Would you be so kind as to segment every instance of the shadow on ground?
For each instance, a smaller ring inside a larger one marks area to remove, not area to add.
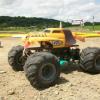
[[[72,73],[74,71],[81,71],[79,72],[83,71],[80,69],[78,64],[70,64],[66,66],[65,65],[63,69],[61,69],[61,72],[67,74]]]
[[[69,80],[67,80],[63,77],[60,77],[60,78],[57,83],[58,85],[63,84],[69,82]]]

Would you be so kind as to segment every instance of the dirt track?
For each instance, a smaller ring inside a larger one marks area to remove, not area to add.
[[[10,48],[13,46],[21,43],[20,39],[4,38],[6,39],[1,38],[0,40],[1,40],[4,46],[3,48],[0,48],[0,100],[100,100],[100,74],[94,75],[87,74],[83,72],[79,71],[75,68],[68,68],[68,70],[64,73],[61,74],[61,79],[60,79],[58,84],[54,86],[44,90],[40,91],[37,90],[32,87],[25,77],[24,72],[14,72],[8,64],[7,59],[7,54]],[[86,39],[87,42],[83,43],[79,42],[81,48],[84,48],[89,46],[93,46],[100,47],[100,38],[94,38],[92,39]]]

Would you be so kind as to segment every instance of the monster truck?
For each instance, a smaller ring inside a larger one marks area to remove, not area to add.
[[[48,28],[43,31],[45,32],[39,33],[32,33],[32,32],[28,34],[22,39],[24,44],[23,46],[19,45],[14,47],[9,51],[8,56],[8,61],[11,66],[14,69],[12,70],[19,71],[24,70],[27,78],[30,82],[30,84],[36,88],[45,88],[55,84],[59,78],[60,74],[60,70],[65,63],[72,63],[76,61],[78,61],[81,69],[86,72],[93,73],[99,73],[100,71],[100,49],[95,47],[91,48],[89,47],[85,49],[83,49],[81,53],[78,45],[76,45],[76,39],[78,39],[82,41],[84,41],[84,38],[77,36],[69,30],[61,28]],[[36,45],[37,44],[39,45]]]

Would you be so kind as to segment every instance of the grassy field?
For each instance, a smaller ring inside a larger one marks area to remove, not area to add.
[[[2,27],[4,28],[0,28],[0,33],[5,32],[22,32],[26,33],[32,31],[42,31],[43,29],[36,28],[32,27]],[[100,31],[100,25],[95,25],[93,29],[93,26],[82,26],[84,27],[78,26],[66,27],[64,27],[73,31],[83,31],[87,32]]]
[[[87,32],[100,31],[100,25],[95,25],[94,27],[92,26],[86,26],[80,27],[82,26],[77,26],[69,27],[70,30],[75,31],[83,31]]]
[[[94,30],[93,31],[95,30],[96,31],[100,31],[100,25],[95,25],[93,29],[93,26],[85,26],[84,29]]]
[[[25,32],[26,33],[31,31],[36,30],[36,29],[29,27],[2,27],[4,28],[0,28],[0,33],[5,32]]]

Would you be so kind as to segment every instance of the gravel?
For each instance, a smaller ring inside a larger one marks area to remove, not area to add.
[[[0,48],[0,100],[100,100],[100,74],[94,75],[92,75],[82,72],[76,68],[70,67],[63,73],[62,73],[60,78],[58,84],[56,84],[56,85],[43,90],[37,90],[31,86],[29,82],[26,78],[23,71],[21,72],[14,72],[9,65],[7,61],[7,56],[8,52],[11,47],[21,43],[20,39],[15,38],[2,38],[0,39],[3,43],[3,48]],[[80,44],[80,48],[82,49],[89,46],[94,47],[92,46],[100,47],[100,38],[89,38],[91,39],[86,39],[86,42],[84,43],[78,41],[78,44]]]

